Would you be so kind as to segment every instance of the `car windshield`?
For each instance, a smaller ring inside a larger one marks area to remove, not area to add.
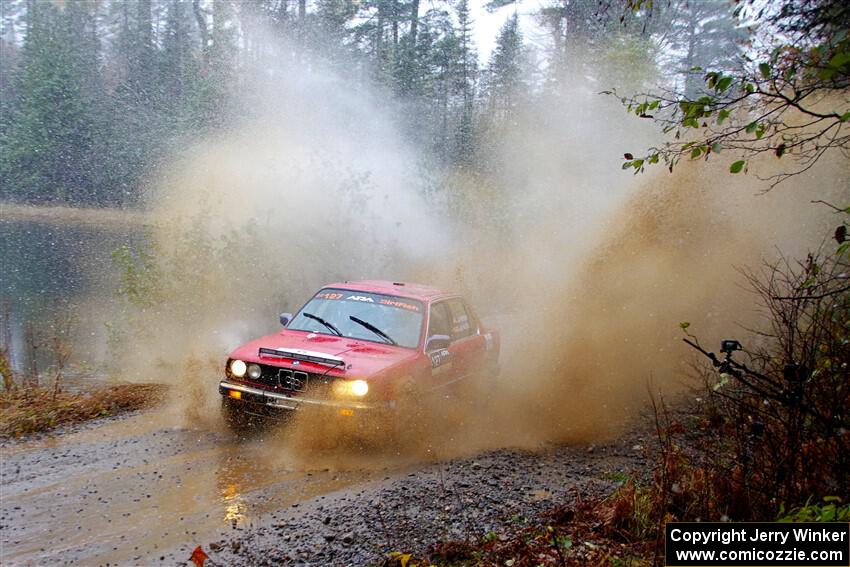
[[[323,289],[306,304],[287,326],[288,329],[335,335],[339,332],[342,336],[388,344],[392,341],[403,347],[414,348],[418,347],[422,326],[423,304],[416,300],[400,297],[349,290]],[[368,328],[370,325],[382,333],[378,333]]]

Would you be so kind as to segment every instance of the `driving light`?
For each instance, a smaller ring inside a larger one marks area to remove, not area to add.
[[[369,387],[367,382],[363,380],[355,380],[350,384],[351,392],[355,395],[360,397],[364,396],[368,393]]]
[[[364,397],[368,393],[369,387],[368,383],[363,379],[351,380],[341,379],[339,380],[335,380],[332,387],[333,395],[338,398]]]
[[[230,366],[230,370],[232,374],[236,377],[240,378],[245,376],[247,370],[247,366],[245,362],[238,359],[236,359],[231,362]]]
[[[247,373],[250,378],[256,380],[261,376],[261,369],[259,365],[255,364],[250,364],[247,368]]]

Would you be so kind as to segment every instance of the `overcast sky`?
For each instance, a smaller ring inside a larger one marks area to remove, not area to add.
[[[539,36],[540,30],[534,21],[532,14],[539,11],[545,0],[518,0],[516,5],[509,5],[502,8],[493,13],[489,13],[483,6],[490,0],[469,0],[478,50],[479,60],[484,64],[488,63],[499,32],[506,19],[516,11],[520,17],[520,27],[526,43],[533,42]]]

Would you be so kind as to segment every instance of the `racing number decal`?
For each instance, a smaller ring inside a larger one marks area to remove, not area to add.
[[[432,374],[435,375],[443,373],[447,371],[451,368],[451,358],[452,356],[449,350],[444,348],[445,349],[439,349],[429,354],[432,368]]]
[[[338,300],[343,298],[343,294],[339,293],[323,292],[318,294],[314,297],[321,299]]]
[[[421,307],[414,301],[408,301],[392,296],[382,296],[378,294],[350,294],[346,295],[337,291],[329,291],[325,290],[318,293],[314,296],[315,299],[336,300],[354,301],[379,304],[415,312],[421,312]]]

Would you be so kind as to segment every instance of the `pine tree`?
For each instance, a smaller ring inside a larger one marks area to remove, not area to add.
[[[724,0],[702,0],[698,2],[686,0],[679,0],[669,8],[669,24],[670,48],[673,53],[668,64],[684,83],[683,90],[689,98],[697,98],[704,88],[703,77],[706,69],[731,71],[736,69],[740,62],[744,41],[749,33],[745,29],[739,26],[733,13],[734,7]]]
[[[165,138],[170,148],[176,150],[185,135],[202,131],[204,120],[198,109],[198,99],[201,95],[203,77],[202,72],[202,62],[195,54],[199,39],[190,3],[186,0],[170,0],[166,15],[162,48],[158,58],[158,74],[157,81],[159,93],[158,110],[166,116],[166,122],[171,125],[173,134]]]
[[[460,163],[468,165],[474,153],[474,107],[476,84],[478,72],[478,60],[473,38],[473,24],[470,13],[468,0],[459,0],[457,7],[458,28],[457,29],[458,47],[456,68],[457,68],[454,90],[460,98],[460,109],[455,140],[455,153]]]
[[[121,3],[119,50],[126,65],[111,98],[112,128],[110,140],[111,171],[125,200],[132,201],[138,198],[140,193],[138,185],[143,176],[156,167],[161,159],[161,146],[167,122],[160,105],[163,99],[157,62],[157,46],[154,36],[151,0],[138,0]]]
[[[458,44],[451,16],[447,10],[432,8],[425,13],[420,22],[415,57],[419,67],[419,78],[414,96],[418,96],[421,101],[419,112],[418,139],[423,142],[426,148],[442,162],[449,161],[453,146],[453,95],[455,83],[455,68],[458,57]]]
[[[26,6],[24,0],[8,0],[0,3],[0,93],[12,87],[11,74],[19,63],[20,55],[20,50],[16,41],[17,29]],[[4,102],[0,97],[0,109]]]
[[[96,92],[99,87],[96,43],[92,41],[94,20],[92,11],[95,5],[68,2],[63,9],[53,4],[30,0],[27,4],[27,24],[20,65],[15,74],[13,88],[14,98],[4,109],[0,139],[0,197],[10,199],[72,203],[94,201],[99,193],[96,171],[98,165],[93,146],[98,135],[96,117],[98,112]]]
[[[487,69],[487,88],[488,110],[493,121],[504,123],[510,123],[523,96],[527,87],[524,77],[525,52],[517,14],[510,16],[501,29]]]

